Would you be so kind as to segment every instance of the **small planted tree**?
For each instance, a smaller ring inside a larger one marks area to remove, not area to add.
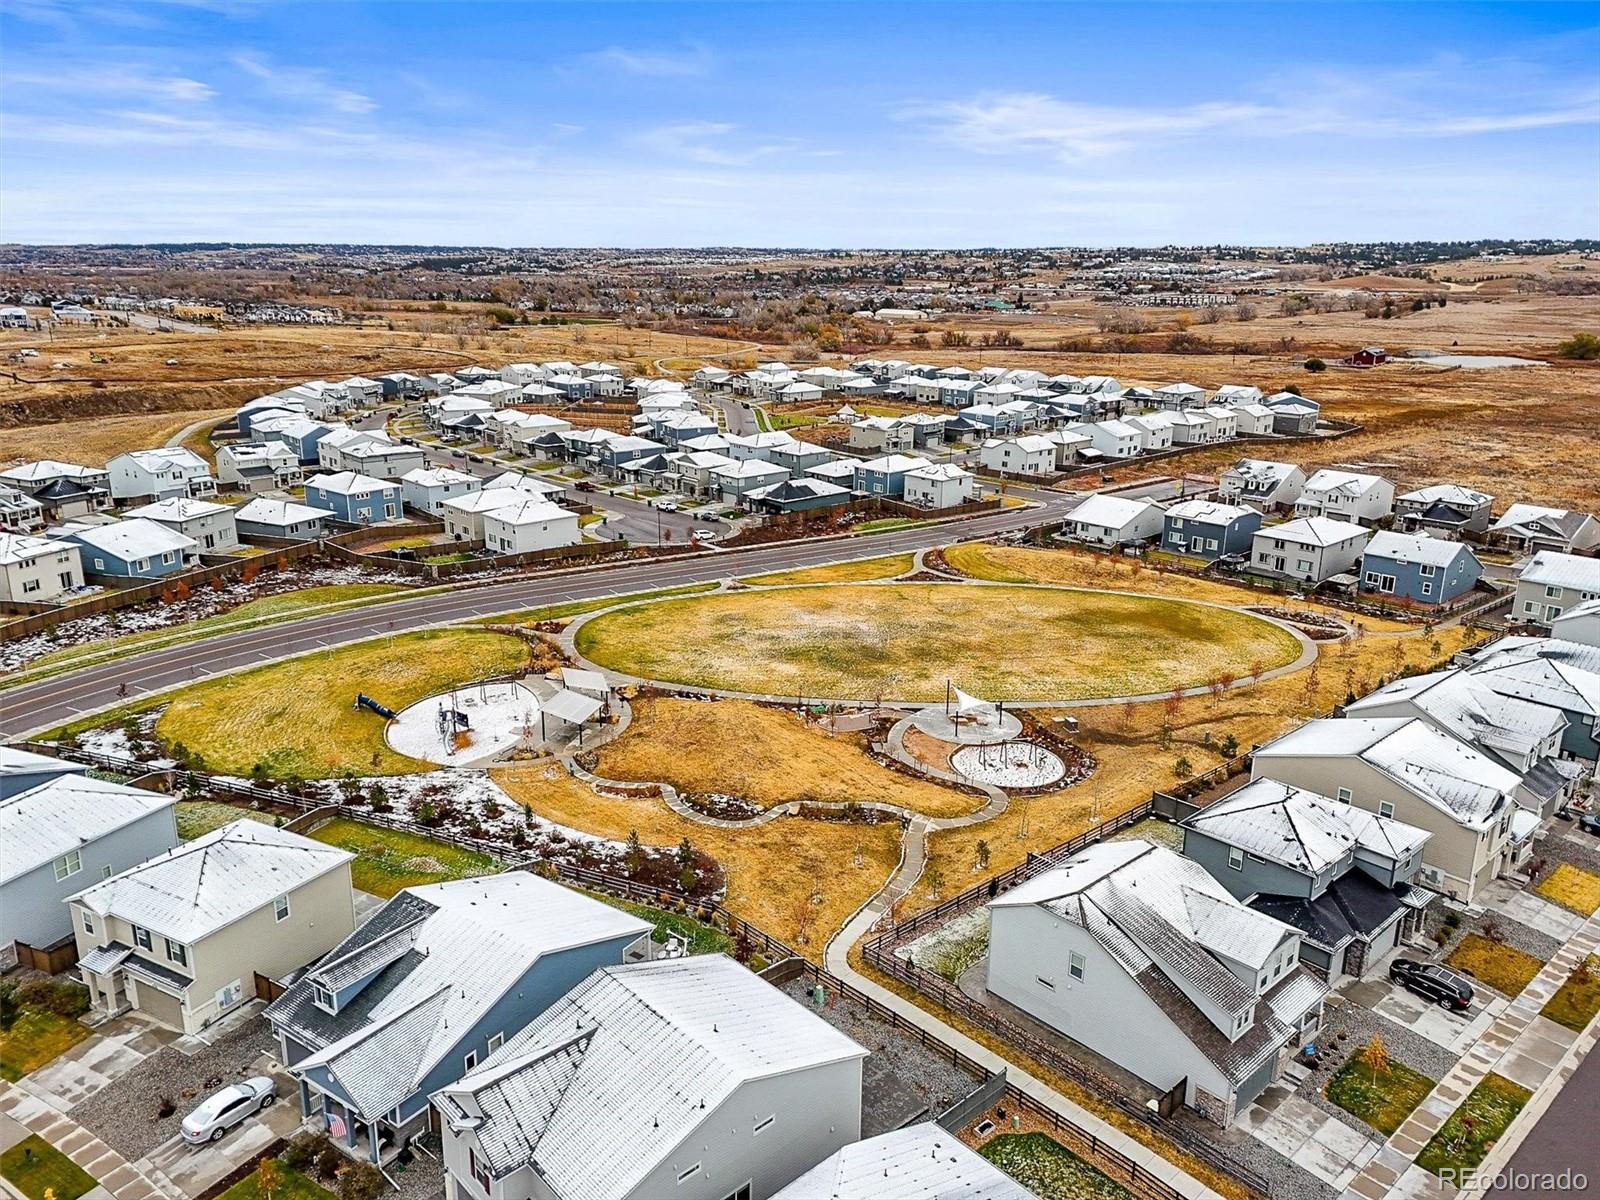
[[[282,1179],[282,1172],[276,1160],[271,1157],[263,1157],[259,1160],[255,1173],[255,1182],[257,1191],[262,1200],[273,1200],[275,1194],[281,1185]]]
[[[1370,1069],[1372,1076],[1372,1082],[1375,1087],[1379,1075],[1389,1073],[1389,1058],[1381,1036],[1374,1034],[1362,1047],[1359,1053],[1362,1064]]]

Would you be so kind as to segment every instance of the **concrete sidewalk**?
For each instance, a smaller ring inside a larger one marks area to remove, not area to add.
[[[182,1194],[164,1190],[109,1146],[66,1115],[7,1081],[0,1080],[0,1137],[11,1144],[30,1134],[37,1134],[96,1180],[99,1186],[87,1195],[94,1196],[103,1192],[114,1200],[187,1200]]]

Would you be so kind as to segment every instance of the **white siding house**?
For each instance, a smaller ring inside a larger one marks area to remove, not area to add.
[[[582,540],[577,513],[562,508],[544,499],[521,496],[517,502],[489,510],[483,514],[485,549],[502,554],[515,554],[578,544]]]
[[[1263,574],[1285,577],[1316,585],[1327,581],[1336,575],[1354,572],[1371,532],[1360,525],[1322,517],[1309,517],[1262,528],[1253,537],[1251,553],[1251,570]]]
[[[1063,531],[1076,540],[1109,547],[1160,538],[1166,510],[1160,505],[1147,500],[1128,499],[1101,494],[1091,496],[1066,515]]]
[[[1546,626],[1577,606],[1600,599],[1600,560],[1552,551],[1539,551],[1523,568],[1518,577],[1513,613],[1515,619]]]
[[[67,592],[84,585],[79,545],[73,543],[23,534],[0,533],[0,601],[38,603],[49,603]]]
[[[1322,517],[1361,524],[1370,525],[1391,514],[1394,509],[1394,487],[1387,479],[1373,475],[1322,468],[1307,479],[1301,494],[1295,503],[1295,514],[1301,517]]]

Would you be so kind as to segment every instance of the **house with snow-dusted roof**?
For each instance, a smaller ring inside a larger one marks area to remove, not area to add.
[[[1254,508],[1208,500],[1189,500],[1170,505],[1165,512],[1161,541],[1162,548],[1173,553],[1198,557],[1210,561],[1226,556],[1248,556],[1254,534],[1261,526],[1262,514]]]
[[[307,505],[325,510],[338,520],[353,524],[374,524],[400,518],[403,503],[401,489],[398,483],[350,471],[314,474],[305,483],[304,498]]]
[[[1349,522],[1321,517],[1297,519],[1259,529],[1252,540],[1250,569],[1254,572],[1297,580],[1315,586],[1356,570],[1370,533],[1365,527]]]
[[[1033,1194],[935,1122],[926,1121],[845,1146],[774,1195],[773,1200],[880,1200],[889,1196],[918,1200],[1036,1200]]]
[[[48,603],[84,584],[80,548],[72,542],[20,533],[0,532],[0,601],[27,603]]]
[[[1311,1042],[1320,1022],[1326,986],[1300,964],[1300,931],[1241,903],[1199,864],[1146,841],[1100,842],[989,902],[988,991],[1144,1081],[1158,1095],[1182,1086],[1182,1102],[1218,1124],[1227,1125],[1278,1076],[1283,1050]]]
[[[103,524],[70,523],[52,531],[52,536],[79,545],[82,568],[86,576],[110,576],[137,579],[156,579],[181,571],[197,557],[200,548],[194,540],[152,520],[131,517]]]
[[[254,537],[273,537],[297,540],[313,540],[322,536],[332,515],[329,511],[292,501],[262,496],[252,499],[235,510],[235,523],[240,534],[248,539]]]
[[[1073,539],[1095,545],[1111,547],[1157,539],[1162,535],[1165,511],[1161,505],[1149,500],[1124,498],[1105,494],[1093,494],[1068,513],[1063,524],[1063,532]]]
[[[1420,883],[1468,904],[1513,863],[1511,827],[1521,776],[1424,720],[1404,716],[1313,720],[1252,752],[1252,778],[1285,782],[1428,831],[1432,836],[1424,852]]]
[[[128,510],[127,517],[148,519],[195,541],[200,553],[227,554],[239,548],[239,542],[234,510],[230,506],[209,500],[180,497],[168,498]]]
[[[1591,550],[1600,545],[1600,520],[1582,511],[1556,509],[1532,504],[1518,503],[1510,506],[1488,531],[1491,542],[1516,550],[1528,552],[1551,551],[1562,553],[1575,553]]]
[[[612,1200],[725,1200],[730,1196],[764,1200],[861,1135],[863,1046],[726,956],[715,955],[605,967],[578,984],[473,1071],[434,1092],[450,1200],[561,1200],[602,1196]]]
[[[1396,497],[1397,524],[1406,531],[1430,530],[1444,536],[1458,536],[1463,532],[1485,533],[1490,526],[1493,496],[1452,482],[1422,487]]]
[[[209,464],[195,452],[183,447],[162,447],[119,454],[108,461],[106,466],[112,498],[119,500],[158,500],[170,497],[204,497],[214,495],[217,487]]]
[[[1470,548],[1463,543],[1430,536],[1425,533],[1405,533],[1379,530],[1364,547],[1360,570],[1362,592],[1423,607],[1434,607],[1451,603],[1472,592],[1482,574],[1482,565]]]
[[[1056,443],[1044,435],[1032,434],[1003,438],[990,438],[981,443],[979,450],[979,461],[986,470],[1002,474],[1029,475],[1050,475],[1056,471]]]
[[[113,1014],[132,1008],[181,1033],[197,1033],[255,997],[255,975],[277,980],[315,958],[349,933],[355,921],[350,869],[352,853],[264,823],[241,819],[144,861],[68,898],[79,951],[78,969],[98,1011]]]
[[[1391,514],[1394,504],[1394,488],[1390,482],[1376,475],[1322,468],[1308,478],[1295,505],[1295,514],[1300,517],[1319,517],[1356,523],[1369,526]]]
[[[279,1044],[279,1056],[299,1085],[300,1109],[350,1154],[376,1162],[387,1162],[410,1137],[428,1128],[430,1094],[472,1073],[576,985],[602,967],[623,963],[630,949],[647,954],[650,925],[627,913],[530,873],[510,873],[403,889],[359,928],[326,950],[264,1013]]]
[[[1549,621],[1552,638],[1584,643],[1600,648],[1600,598],[1581,602],[1567,609]]]
[[[1515,619],[1535,624],[1546,625],[1572,607],[1600,598],[1600,559],[1541,549],[1524,565],[1518,575],[1513,612]]]
[[[1438,894],[1413,885],[1431,833],[1290,784],[1261,778],[1208,805],[1182,822],[1184,857],[1199,863],[1233,895],[1255,910],[1296,928],[1301,934],[1300,958],[1330,982],[1369,974],[1409,938],[1421,932],[1425,910]]]
[[[1243,458],[1219,474],[1219,497],[1230,502],[1246,504],[1266,512],[1292,507],[1299,498],[1306,481],[1304,473],[1296,464]]]
[[[420,468],[408,472],[400,478],[402,499],[407,506],[434,516],[440,515],[445,501],[480,489],[484,483],[479,477],[446,467]]]

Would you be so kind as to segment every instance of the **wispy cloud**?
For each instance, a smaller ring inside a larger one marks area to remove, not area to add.
[[[613,45],[583,56],[583,61],[594,66],[642,78],[677,78],[703,76],[711,70],[712,57],[707,47],[696,45],[674,52],[636,49]]]
[[[188,104],[211,100],[216,94],[215,89],[201,81],[158,68],[129,63],[85,62],[68,64],[48,72],[22,70],[9,73],[7,78],[8,88],[52,95],[67,92],[79,96],[92,95],[138,97],[154,101]]]
[[[232,55],[230,60],[235,66],[260,82],[274,95],[349,115],[360,115],[376,110],[377,104],[364,93],[331,83],[327,72],[317,69],[276,64],[258,54],[245,52]]]
[[[689,120],[659,125],[635,135],[634,144],[671,161],[721,167],[745,166],[761,158],[793,150],[797,144],[791,139],[752,142],[738,138],[739,127],[733,123],[702,120]]]

